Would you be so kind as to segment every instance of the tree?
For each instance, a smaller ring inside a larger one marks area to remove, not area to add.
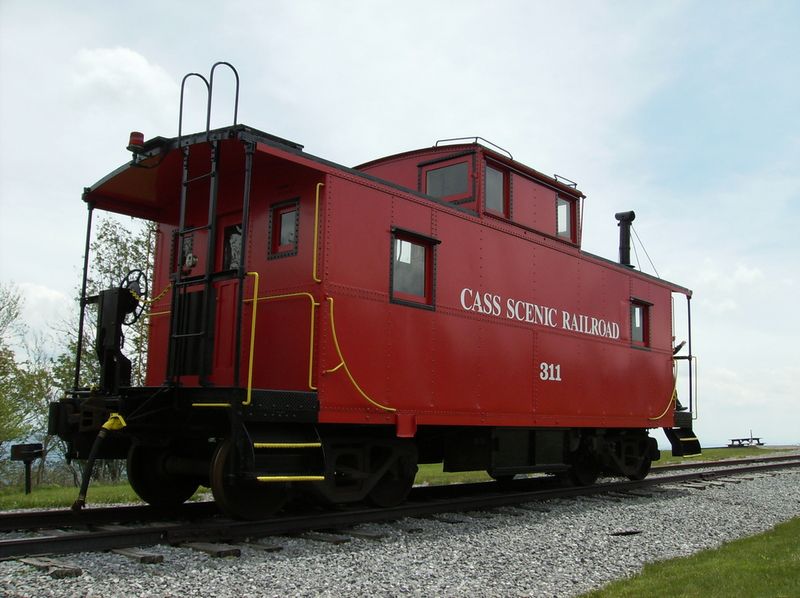
[[[90,272],[87,281],[87,294],[94,295],[105,289],[118,287],[129,271],[136,269],[142,270],[145,274],[149,284],[152,284],[154,268],[154,255],[157,226],[155,222],[130,218],[127,223],[112,217],[100,218],[96,231],[95,239],[91,246]],[[146,371],[148,328],[147,318],[140,318],[134,324],[126,328],[123,350],[132,363],[132,385],[143,385]],[[92,370],[91,361],[96,362],[96,356],[83,353],[81,360]],[[94,339],[95,328],[91,317],[87,319],[90,338]],[[84,342],[84,348],[91,348],[93,344]],[[159,288],[150,291],[160,292]]]
[[[153,280],[154,256],[157,224],[149,221],[123,220],[112,217],[99,218],[94,240],[90,246],[90,268],[87,279],[87,296],[96,295],[103,290],[118,287],[129,271],[136,269],[143,270],[149,283]],[[73,388],[75,381],[74,376],[78,342],[78,324],[76,318],[63,328],[61,334],[63,350],[52,364],[52,377],[54,384],[64,392]],[[147,318],[141,317],[132,325],[124,328],[124,338],[123,351],[132,363],[132,385],[143,385],[146,373],[148,328]],[[81,368],[78,386],[84,388],[95,386],[100,379],[100,364],[94,349],[96,333],[95,310],[87,306],[81,354]],[[94,470],[97,477],[114,481],[122,477],[123,463],[112,460],[99,460]],[[79,481],[79,472],[71,463],[68,468],[77,486]],[[53,446],[66,458],[66,443],[58,441]]]
[[[47,434],[49,403],[60,398],[74,386],[75,359],[78,342],[78,321],[76,316],[54,328],[53,338],[34,337],[21,321],[22,296],[15,286],[0,284],[0,446],[9,441],[22,438],[43,443],[44,454],[37,471],[36,481],[40,484],[47,472],[53,477],[52,458],[45,472],[46,457],[51,451],[64,457],[58,468],[62,479],[65,472],[77,486],[79,480],[79,464],[66,463],[66,443]],[[142,224],[107,217],[100,219],[91,249],[87,294],[91,296],[106,288],[117,287],[130,269],[142,269],[152,281],[156,225],[150,222]],[[133,385],[144,384],[148,325],[145,318],[141,318],[133,326],[125,328],[125,343],[123,349],[132,362]],[[96,329],[93,310],[88,307],[83,341],[80,387],[93,387],[99,379],[100,366],[94,348]],[[119,461],[98,462],[95,472],[105,479],[118,479],[124,469]],[[8,471],[0,471],[0,482],[8,479]],[[0,468],[7,470],[8,463],[4,463]],[[53,345],[61,348],[53,352]],[[11,347],[18,347],[17,355]]]
[[[23,328],[19,318],[22,301],[21,295],[15,286],[0,283],[0,447],[7,442],[24,436],[29,430],[28,416],[30,408],[27,395],[22,387],[24,371],[11,347],[14,341],[19,339],[23,332]]]
[[[46,428],[46,417],[49,401],[56,397],[52,374],[51,360],[46,357],[42,342],[35,339],[31,342],[31,335],[19,318],[23,299],[16,286],[0,284],[0,446],[13,440],[40,440],[36,432]],[[21,469],[17,464],[3,463],[1,481],[12,481],[14,475],[20,475]],[[39,463],[38,479],[40,478],[44,462],[43,458]],[[45,452],[50,443],[44,439]],[[17,353],[12,349],[12,345],[17,346]]]

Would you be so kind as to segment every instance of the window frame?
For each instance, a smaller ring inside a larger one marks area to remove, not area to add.
[[[483,211],[488,214],[506,219],[511,219],[511,175],[508,169],[492,161],[486,160],[484,164],[483,189],[482,202]],[[488,194],[487,190],[488,176],[489,169],[499,173],[502,177],[501,189],[502,197],[502,211],[498,211],[488,207]]]
[[[389,247],[389,297],[391,303],[431,310],[435,310],[436,248],[441,241],[433,237],[410,230],[392,226]],[[403,241],[425,248],[423,295],[417,295],[394,289],[395,269],[395,255],[398,241]]]
[[[651,347],[651,311],[653,304],[643,300],[635,298],[631,298],[630,303],[629,315],[630,325],[630,342],[633,347],[646,349]],[[641,310],[641,326],[635,326],[635,314],[637,310]],[[634,338],[634,331],[641,329],[641,339]]]
[[[556,194],[555,206],[556,210],[555,237],[565,240],[571,243],[576,243],[577,233],[577,200],[566,197],[560,194]],[[559,231],[560,218],[559,217],[559,208],[562,203],[567,206],[568,217],[567,222],[568,229],[566,234]]]
[[[243,249],[242,243],[243,235],[243,226],[242,222],[233,222],[222,227],[222,246],[220,254],[220,271],[234,271],[238,270],[239,264]],[[239,246],[239,259],[234,260],[235,256],[231,250],[230,241],[233,236],[229,231],[238,228]]]
[[[300,197],[272,204],[270,207],[269,218],[269,232],[268,259],[273,259],[287,257],[296,255],[298,251],[300,220]],[[280,238],[282,231],[282,216],[293,211],[296,213],[295,219],[294,242],[280,245]]]
[[[458,204],[473,201],[475,196],[474,165],[474,156],[466,155],[457,156],[434,161],[419,165],[419,179],[420,191],[441,201]],[[431,195],[428,191],[428,174],[434,171],[454,166],[465,164],[467,168],[466,190],[464,193],[442,196]]]

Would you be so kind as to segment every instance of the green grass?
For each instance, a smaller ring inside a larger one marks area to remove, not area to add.
[[[728,543],[717,549],[704,551],[690,557],[674,559],[646,565],[641,573],[632,578],[615,582],[597,591],[586,594],[585,598],[607,598],[651,596],[666,597],[701,597],[705,598],[738,596],[745,597],[800,597],[800,517],[779,525],[766,533]]]
[[[415,479],[416,484],[438,485],[490,481],[493,479],[484,471],[478,471],[447,473],[443,472],[443,463],[437,463],[435,464],[423,464],[419,465],[419,470]]]
[[[34,487],[31,494],[27,495],[18,489],[6,489],[0,493],[0,510],[32,508],[59,508],[71,506],[77,497],[79,490],[73,486],[65,487],[49,486],[47,487]],[[122,482],[115,484],[91,484],[87,494],[87,504],[112,504],[132,502],[141,502],[126,482]]]

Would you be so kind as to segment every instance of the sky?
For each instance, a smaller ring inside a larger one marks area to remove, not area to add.
[[[770,444],[800,443],[800,323],[796,301],[800,285],[800,4],[794,1],[476,1],[194,1],[117,3],[0,0],[0,282],[13,282],[25,294],[25,319],[36,330],[68,315],[79,279],[86,215],[80,192],[129,159],[126,147],[130,130],[144,131],[145,137],[176,136],[180,79],[188,72],[206,73],[216,60],[233,62],[241,76],[239,121],[305,145],[309,153],[349,166],[401,151],[430,146],[438,139],[479,135],[509,150],[517,160],[543,172],[565,175],[585,193],[583,249],[616,260],[618,243],[615,211],[636,210],[635,229],[662,277],[692,289],[693,344],[698,358],[698,416],[694,428],[704,445],[717,446],[752,433]],[[232,120],[231,77],[219,70],[212,126],[225,126]],[[191,85],[187,93],[185,129],[203,129],[204,112]],[[654,272],[643,257],[642,270]]]

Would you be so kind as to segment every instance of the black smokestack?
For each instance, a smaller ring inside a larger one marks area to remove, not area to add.
[[[621,264],[633,268],[630,259],[630,230],[631,224],[635,217],[634,211],[616,213],[615,217],[618,221],[618,225],[620,228],[619,255],[619,261]]]

